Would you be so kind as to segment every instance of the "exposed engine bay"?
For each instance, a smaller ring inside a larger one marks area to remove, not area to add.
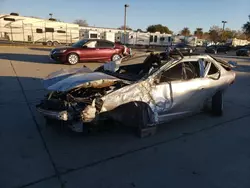
[[[38,107],[45,110],[49,110],[61,112],[62,111],[66,111],[70,112],[70,116],[60,119],[65,121],[72,120],[77,120],[81,117],[82,121],[86,121],[83,116],[80,115],[87,106],[92,106],[96,109],[95,113],[99,113],[101,109],[103,103],[101,97],[111,92],[124,86],[125,84],[121,82],[114,82],[113,85],[110,85],[97,88],[90,87],[88,88],[83,88],[81,87],[72,89],[72,90],[65,92],[56,92],[58,91],[53,92],[53,91],[48,94],[47,95],[43,101],[36,107]]]

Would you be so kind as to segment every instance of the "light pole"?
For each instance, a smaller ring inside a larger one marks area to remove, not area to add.
[[[223,25],[223,30],[224,32],[225,25],[227,22],[228,21],[222,21]]]
[[[250,15],[248,15],[249,19],[250,22]]]
[[[51,13],[49,14],[52,19],[53,14]]]
[[[125,43],[126,29],[126,22],[127,12],[127,8],[130,6],[127,4],[124,5],[125,10],[124,17],[124,45]]]

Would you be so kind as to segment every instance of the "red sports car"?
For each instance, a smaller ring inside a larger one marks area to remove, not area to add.
[[[53,60],[71,64],[72,65],[76,64],[81,61],[110,61],[110,60],[114,61],[122,57],[129,55],[131,55],[131,49],[126,47],[127,46],[115,43],[114,43],[110,41],[98,39],[84,39],[77,42],[71,46],[69,47],[56,48],[51,51],[50,56]]]

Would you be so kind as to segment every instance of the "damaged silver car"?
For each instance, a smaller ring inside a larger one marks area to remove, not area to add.
[[[37,106],[37,110],[47,119],[53,119],[64,123],[74,131],[81,132],[87,127],[94,123],[100,122],[109,119],[119,123],[137,128],[141,137],[156,133],[155,132],[157,125],[174,119],[192,114],[204,109],[204,107],[210,106],[212,112],[216,115],[222,115],[223,109],[223,94],[226,90],[235,80],[236,75],[232,68],[237,64],[233,62],[226,62],[209,55],[196,55],[194,54],[186,56],[180,55],[174,57],[170,56],[165,53],[151,53],[142,63],[127,65],[120,65],[113,62],[107,63],[93,71],[86,67],[67,70],[61,70],[51,74],[43,80],[44,86],[49,92],[45,99]]]

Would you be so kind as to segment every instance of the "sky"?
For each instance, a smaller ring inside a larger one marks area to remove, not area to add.
[[[23,16],[34,16],[44,18],[49,18],[49,13],[53,13],[54,18],[67,22],[72,22],[77,19],[85,19],[90,26],[107,27],[117,28],[123,25],[124,21],[124,4],[129,4],[127,11],[127,25],[132,28],[145,30],[148,25],[157,24],[161,24],[167,26],[171,30],[177,33],[185,27],[189,27],[192,32],[198,27],[203,28],[204,31],[208,31],[211,26],[216,25],[222,27],[222,19],[227,21],[226,27],[236,30],[240,30],[243,24],[249,20],[248,15],[250,15],[250,0],[167,0],[0,0],[0,14],[8,14],[11,12],[16,12]]]

